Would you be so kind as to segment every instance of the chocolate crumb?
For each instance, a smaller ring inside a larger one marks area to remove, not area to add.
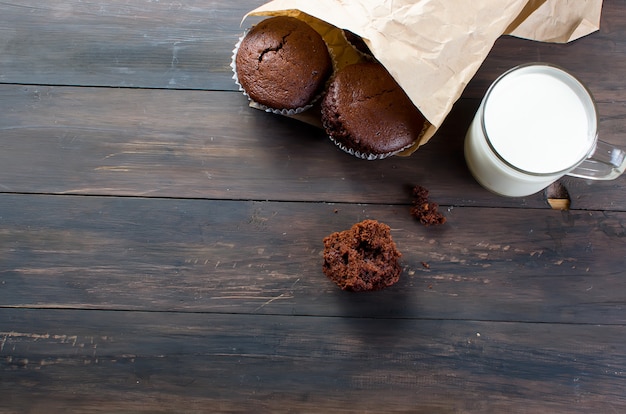
[[[429,269],[430,269],[430,265],[426,262],[422,261],[421,263],[424,268]]]
[[[412,194],[413,196],[413,205],[410,211],[411,215],[417,219],[423,224],[427,226],[434,225],[444,224],[446,220],[445,216],[438,211],[438,204],[433,202],[429,201],[429,191],[423,187],[418,185],[413,188]]]

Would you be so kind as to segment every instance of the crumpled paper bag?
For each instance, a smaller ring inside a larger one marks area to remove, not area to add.
[[[264,16],[289,15],[304,20],[320,32],[332,50],[339,67],[355,62],[361,58],[346,42],[341,29],[347,29],[362,37],[374,55],[386,68],[408,95],[413,102],[431,124],[419,142],[399,155],[408,155],[427,142],[436,132],[500,36],[506,34],[532,40],[548,42],[569,42],[598,30],[603,0],[273,0],[252,11],[245,16]]]

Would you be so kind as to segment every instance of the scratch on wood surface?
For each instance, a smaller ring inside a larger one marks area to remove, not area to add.
[[[216,242],[215,245],[217,247],[222,247],[235,248],[236,245],[234,243]]]
[[[240,295],[232,294],[234,295],[214,296],[209,299],[214,300],[226,300],[239,299],[250,300],[259,299],[259,297],[258,296],[246,295]]]
[[[6,341],[6,338],[18,338],[22,337],[29,338],[37,340],[38,339],[49,339],[51,335],[47,334],[25,333],[12,331],[10,332],[0,332],[0,334],[4,336]]]
[[[282,293],[276,297],[272,298],[261,305],[255,309],[255,312],[259,310],[273,302],[285,296],[285,293]]]
[[[34,341],[45,339],[51,339],[60,341],[62,343],[70,343],[75,347],[78,339],[77,335],[51,335],[47,333],[46,334],[28,333],[18,332],[13,331],[9,332],[0,332],[3,337],[3,340],[1,344],[2,348],[3,348],[8,338],[28,338],[36,340]]]
[[[277,300],[283,298],[293,298],[293,294],[291,293],[284,292],[279,295],[270,299],[255,309],[255,312],[259,310]],[[300,281],[300,277],[298,279],[294,281],[292,285],[291,284],[290,289],[293,289],[296,284]]]
[[[566,262],[577,262],[577,259],[573,258],[562,258],[553,262],[555,265],[559,265],[559,266]]]
[[[96,171],[101,171],[122,172],[128,172],[132,169],[131,168],[130,166],[104,166],[100,167],[97,167],[93,169]]]

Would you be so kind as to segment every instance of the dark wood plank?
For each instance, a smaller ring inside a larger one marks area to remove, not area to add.
[[[315,203],[260,202],[14,195],[0,195],[1,210],[0,251],[0,304],[6,307],[66,308],[157,311],[206,312],[363,317],[457,319],[604,324],[626,324],[626,281],[622,276],[626,264],[625,213],[614,212],[533,210],[528,209],[455,208],[445,211],[449,222],[438,228],[426,228],[409,217],[408,206],[364,205]],[[403,275],[399,283],[386,291],[360,295],[343,292],[321,273],[323,237],[366,218],[373,218],[388,224],[402,254]]]
[[[165,197],[382,203],[408,203],[407,185],[421,184],[430,189],[434,200],[445,205],[549,208],[543,193],[524,198],[510,199],[495,196],[479,187],[468,172],[463,156],[463,137],[479,101],[466,99],[460,101],[436,137],[410,157],[399,157],[373,162],[362,161],[340,151],[327,139],[322,131],[294,120],[248,108],[244,96],[234,92],[175,91],[0,85],[0,164],[2,171],[0,191],[12,192],[114,195],[135,195]],[[565,179],[575,209],[595,209],[620,210],[626,203],[626,177],[609,182],[593,182]],[[606,141],[626,146],[626,103],[599,104],[602,114],[600,133]]]
[[[626,395],[623,388],[626,362],[625,326],[616,326],[402,320],[238,315],[44,310],[35,311],[2,309],[0,315],[0,409],[4,412],[287,412],[404,412],[429,413],[476,412],[549,412],[554,413],[623,412],[626,408]]]
[[[239,25],[245,13],[262,4],[264,0],[210,1],[195,0],[132,2],[124,0],[108,0],[104,2],[19,0],[0,2],[0,15],[3,21],[0,38],[0,82],[30,84],[88,85],[99,86],[234,90],[230,60],[235,43],[245,29]]]

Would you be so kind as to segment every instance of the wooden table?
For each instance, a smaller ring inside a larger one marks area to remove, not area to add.
[[[562,178],[571,200],[570,210],[551,209],[545,191],[526,198],[500,198],[479,187],[467,171],[462,150],[463,135],[489,83],[510,67],[533,60],[563,65],[586,83],[598,100],[601,139],[626,147],[626,3],[616,0],[605,1],[600,31],[569,44],[545,44],[509,37],[500,39],[433,140],[411,156],[367,163],[340,152],[320,131],[301,122],[251,109],[231,79],[230,52],[243,29],[240,18],[264,0],[218,1],[24,0],[0,2],[0,413],[75,412],[473,412],[626,413],[626,176],[606,183]],[[322,238],[368,217],[387,223],[403,256],[401,282],[387,290],[369,294],[344,293],[321,273]],[[426,186],[449,220],[441,227],[424,227],[409,216],[411,185]]]

